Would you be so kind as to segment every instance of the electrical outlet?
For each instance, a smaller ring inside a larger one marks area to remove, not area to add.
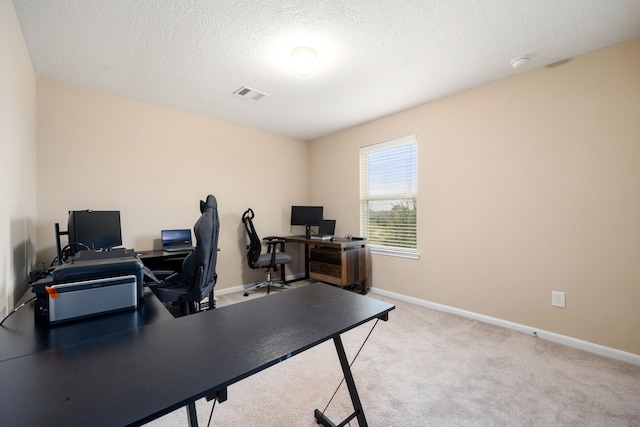
[[[552,291],[552,306],[563,308],[565,308],[565,293],[563,292],[556,291]]]

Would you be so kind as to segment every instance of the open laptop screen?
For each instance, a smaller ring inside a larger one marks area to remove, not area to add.
[[[191,229],[179,229],[177,230],[162,230],[161,235],[163,248],[177,246],[192,245]]]

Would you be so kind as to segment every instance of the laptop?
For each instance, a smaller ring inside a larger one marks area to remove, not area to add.
[[[335,234],[335,230],[336,220],[334,220],[322,219],[320,222],[317,236],[327,237],[325,236],[331,237]]]
[[[162,248],[163,250],[168,252],[189,251],[194,249],[190,229],[179,229],[175,230],[161,230]]]

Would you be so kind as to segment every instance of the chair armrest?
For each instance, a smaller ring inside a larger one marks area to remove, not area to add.
[[[283,239],[279,239],[275,236],[270,236],[262,239],[264,244],[267,246],[267,253],[275,253],[278,246],[278,245],[286,243]]]
[[[262,239],[264,244],[269,245],[273,245],[285,243],[285,241],[274,236],[269,236],[271,237],[266,237]]]
[[[152,272],[159,280],[163,281],[170,276],[176,272],[172,270],[153,270]]]
[[[171,277],[176,272],[169,270],[159,270],[153,271],[144,266],[144,281],[145,286],[152,287],[162,286],[167,278]],[[152,279],[150,281],[146,279]]]

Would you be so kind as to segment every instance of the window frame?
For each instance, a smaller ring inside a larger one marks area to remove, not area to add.
[[[359,150],[359,159],[360,171],[359,175],[360,183],[359,208],[360,222],[360,231],[362,236],[369,238],[369,217],[367,207],[371,201],[411,199],[415,201],[415,230],[409,230],[415,232],[415,248],[386,245],[368,242],[371,253],[414,259],[419,259],[420,255],[418,247],[418,220],[417,215],[418,193],[418,150],[417,137],[415,134],[403,137],[362,147]],[[376,195],[369,194],[370,177],[369,173],[368,154],[406,145],[414,145],[413,155],[405,159],[408,163],[401,167],[406,168],[414,168],[409,172],[410,188],[409,193],[394,193],[390,192]]]

